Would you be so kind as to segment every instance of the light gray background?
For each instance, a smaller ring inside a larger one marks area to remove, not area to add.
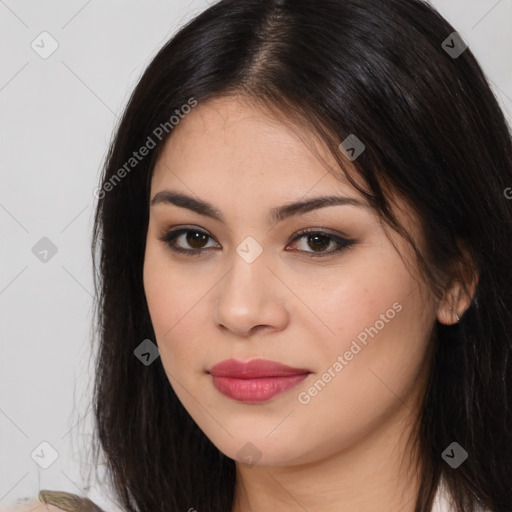
[[[0,73],[0,160],[1,164],[0,215],[1,236],[0,295],[0,510],[24,497],[35,497],[40,489],[58,489],[89,496],[108,511],[115,511],[107,490],[96,484],[84,490],[85,456],[92,431],[90,339],[93,288],[90,253],[91,230],[95,200],[93,195],[113,129],[129,95],[148,62],[179,27],[210,4],[206,1],[171,0],[167,1],[54,1],[0,0],[0,43],[2,62]],[[512,109],[512,0],[437,0],[432,2],[463,37],[482,65],[510,122]],[[43,440],[53,445],[59,456],[48,469],[42,469],[30,456]],[[44,60],[30,46],[45,30],[59,43],[56,51]],[[31,250],[42,237],[48,237],[57,248],[57,254],[42,263]]]

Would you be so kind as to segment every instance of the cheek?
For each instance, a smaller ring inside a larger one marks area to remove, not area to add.
[[[343,348],[345,344],[379,320],[381,314],[397,317],[393,304],[399,302],[403,305],[403,298],[410,294],[414,284],[410,275],[401,269],[387,253],[377,254],[377,258],[364,256],[355,258],[353,264],[325,276],[321,287],[315,286],[314,282],[303,281],[301,295],[307,297],[307,301],[324,325],[322,339],[326,340],[330,346],[337,345],[337,348]]]
[[[167,333],[171,329],[183,318],[190,307],[189,303],[195,300],[193,286],[187,286],[186,277],[173,265],[170,255],[163,245],[159,245],[148,237],[143,270],[143,279],[146,298],[153,323],[157,336]]]
[[[198,344],[201,339],[200,333],[203,327],[201,323],[197,321],[197,315],[201,308],[201,300],[204,300],[204,290],[191,287],[189,278],[172,267],[169,258],[157,248],[148,247],[145,258],[143,276],[145,294],[152,323],[156,337],[155,341],[160,350],[163,367],[174,375],[185,373],[184,369],[196,367],[198,356],[201,352]]]
[[[336,337],[328,334],[319,338],[320,342],[311,353],[316,356],[318,373],[298,398],[297,421],[305,426],[301,439],[305,446],[314,447],[308,456],[328,455],[336,445],[341,449],[355,443],[381,424],[404,403],[412,410],[422,372],[426,367],[427,333],[429,322],[428,314],[416,315],[423,301],[413,279],[406,272],[399,281],[389,274],[370,275],[363,273],[359,276],[353,276],[346,286],[324,290],[329,299],[324,310],[326,322],[336,331]]]
[[[167,339],[173,332],[180,319],[185,315],[184,300],[178,300],[177,295],[174,291],[180,285],[177,281],[177,273],[169,271],[168,264],[157,249],[148,246],[146,250],[143,275],[145,294],[151,319],[159,345]]]
[[[165,271],[165,267],[162,263],[160,258],[149,247],[146,251],[143,274],[144,288],[150,314],[157,338],[164,328],[169,329],[172,325],[172,316],[176,315],[178,303],[174,299],[173,295],[167,292],[173,289],[172,274]]]
[[[376,252],[367,258],[358,258],[357,264],[339,279],[328,281],[315,296],[316,304],[322,305],[318,315],[331,332],[324,329],[325,334],[318,337],[319,342],[314,350],[323,361],[322,373],[329,370],[336,375],[330,388],[343,388],[343,396],[361,397],[361,384],[367,389],[369,402],[378,400],[379,390],[385,394],[391,389],[406,392],[406,387],[412,383],[420,370],[425,356],[434,311],[421,295],[417,280],[409,273],[399,256],[392,251]],[[342,370],[338,364],[334,370],[333,365],[339,361],[338,356],[343,356]]]

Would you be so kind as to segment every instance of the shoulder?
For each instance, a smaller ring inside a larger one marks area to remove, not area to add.
[[[0,512],[62,512],[62,509],[55,506],[43,503],[36,498],[33,498],[24,500],[10,506],[4,507],[0,507]]]
[[[24,500],[21,504],[19,499],[17,504],[7,508],[0,508],[0,512],[91,512],[105,512],[94,503],[88,499],[68,492],[48,490],[40,490],[38,496],[28,500]]]

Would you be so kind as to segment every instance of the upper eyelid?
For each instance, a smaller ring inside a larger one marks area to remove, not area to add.
[[[348,235],[338,230],[333,230],[332,228],[328,228],[311,226],[312,227],[303,228],[296,230],[292,237],[303,233],[304,232],[307,234],[309,232],[313,233],[322,232],[331,236],[335,237],[337,236],[341,238],[350,238]],[[184,232],[189,231],[197,231],[205,234],[211,238],[216,238],[207,229],[200,227],[192,225],[185,225],[183,226],[179,226],[167,228],[168,229],[164,228],[164,234],[174,233],[180,231]]]

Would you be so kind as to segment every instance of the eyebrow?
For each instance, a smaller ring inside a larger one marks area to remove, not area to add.
[[[303,201],[293,202],[287,203],[281,206],[270,209],[267,216],[268,222],[272,225],[292,216],[299,215],[317,209],[331,206],[342,205],[347,205],[360,207],[368,209],[370,205],[358,199],[340,196],[321,196]],[[225,224],[225,220],[220,210],[206,201],[200,200],[179,192],[168,190],[162,190],[155,195],[151,201],[151,207],[160,204],[169,204],[188,209],[193,211],[199,214],[213,218]]]

